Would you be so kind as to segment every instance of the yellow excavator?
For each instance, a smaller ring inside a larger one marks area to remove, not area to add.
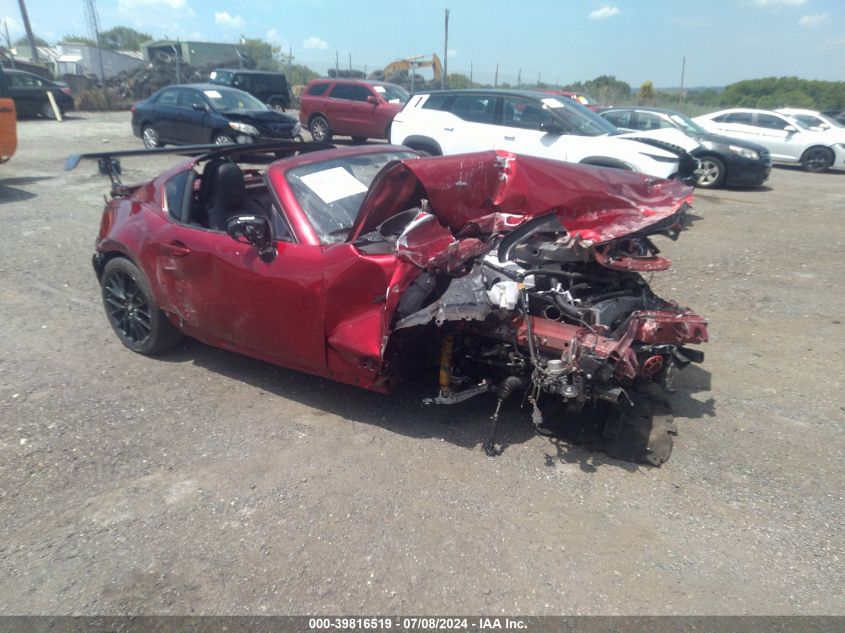
[[[389,82],[403,71],[407,72],[411,85],[411,90],[413,91],[415,80],[415,76],[417,68],[432,68],[433,76],[432,83],[440,84],[443,70],[441,62],[436,53],[432,53],[430,57],[422,54],[394,61],[384,68],[384,80]]]

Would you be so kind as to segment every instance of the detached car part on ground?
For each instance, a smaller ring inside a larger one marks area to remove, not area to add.
[[[586,443],[620,458],[659,464],[669,457],[675,430],[661,389],[670,388],[675,371],[704,357],[689,346],[707,341],[707,321],[689,310],[655,295],[641,275],[669,268],[651,238],[657,234],[677,238],[691,201],[691,189],[679,182],[492,151],[456,156],[422,158],[402,147],[375,146],[332,149],[306,144],[222,148],[176,166],[148,183],[127,187],[118,182],[112,155],[94,154],[116,182],[104,212],[94,262],[110,324],[127,348],[152,354],[173,344],[183,333],[215,346],[383,393],[420,372],[439,379],[429,405],[450,405],[487,393],[492,422],[485,448],[491,455],[501,451],[496,426],[503,402],[513,397],[531,409],[536,429]],[[266,170],[239,166],[264,161]]]

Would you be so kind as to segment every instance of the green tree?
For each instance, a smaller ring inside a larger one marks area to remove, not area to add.
[[[47,41],[40,37],[34,34],[33,38],[35,42],[36,46],[41,46],[46,47],[51,45]],[[28,37],[24,36],[15,41],[14,44],[16,46],[28,46],[29,42]]]
[[[452,73],[448,75],[447,86],[454,89],[464,89],[473,87],[468,76],[460,73]]]
[[[74,43],[90,45],[97,45],[91,38],[85,36],[71,35],[67,35],[62,38],[61,43]]]
[[[243,55],[245,55],[244,64],[250,68],[264,70],[280,70],[281,66],[280,62],[281,52],[281,48],[277,46],[258,38],[248,38],[242,41],[239,47]]]
[[[307,83],[307,82],[320,76],[319,74],[306,66],[301,64],[292,64],[283,68],[289,84],[292,85],[302,85]]]
[[[637,103],[644,105],[653,105],[657,96],[652,81],[648,80],[643,82],[637,94]]]
[[[625,82],[620,80],[613,76],[603,75],[594,79],[583,82],[576,82],[563,87],[564,90],[569,90],[577,92],[585,92],[597,99],[603,104],[607,105],[622,104],[630,103],[632,91],[630,85]]]
[[[124,50],[139,51],[143,43],[153,39],[151,35],[125,26],[117,26],[101,33],[100,40],[103,47],[118,50]]]

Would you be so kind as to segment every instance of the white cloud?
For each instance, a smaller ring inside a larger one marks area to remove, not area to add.
[[[816,28],[828,23],[829,21],[829,17],[827,13],[806,15],[800,18],[798,25],[804,28]]]
[[[225,11],[214,13],[215,24],[224,28],[232,29],[242,31],[245,26],[245,21],[243,17],[239,15],[234,16]]]
[[[16,38],[18,33],[21,33],[23,30],[22,26],[17,19],[11,16],[3,16],[0,22],[5,22],[12,38]],[[2,44],[5,45],[5,39]]]
[[[807,0],[753,0],[753,3],[758,6],[767,8],[782,7],[794,7],[806,4]]]
[[[621,12],[619,8],[614,6],[604,6],[599,9],[593,11],[589,14],[589,18],[595,20],[607,19],[616,16],[620,14]]]
[[[449,48],[447,51],[449,57],[455,57],[459,56],[459,54],[458,50],[453,48]]]
[[[304,49],[325,49],[329,48],[329,43],[315,36],[309,36],[303,43]]]

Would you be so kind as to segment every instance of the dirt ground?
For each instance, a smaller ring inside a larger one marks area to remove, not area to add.
[[[671,399],[680,431],[671,460],[660,469],[634,465],[531,434],[530,415],[513,404],[503,417],[506,451],[500,458],[487,458],[481,449],[494,403],[481,397],[452,408],[423,408],[421,387],[383,397],[189,342],[156,359],[125,351],[106,323],[90,261],[107,183],[89,162],[66,174],[62,162],[70,152],[139,147],[126,114],[79,114],[65,122],[21,121],[18,155],[0,169],[0,337],[0,614],[308,614],[325,613],[649,614],[843,614],[843,474],[845,251],[845,172],[813,174],[777,167],[765,188],[698,193],[692,228],[677,242],[659,241],[674,269],[654,276],[653,288],[711,319],[705,364],[685,370]],[[125,181],[140,180],[177,159],[124,160]]]

